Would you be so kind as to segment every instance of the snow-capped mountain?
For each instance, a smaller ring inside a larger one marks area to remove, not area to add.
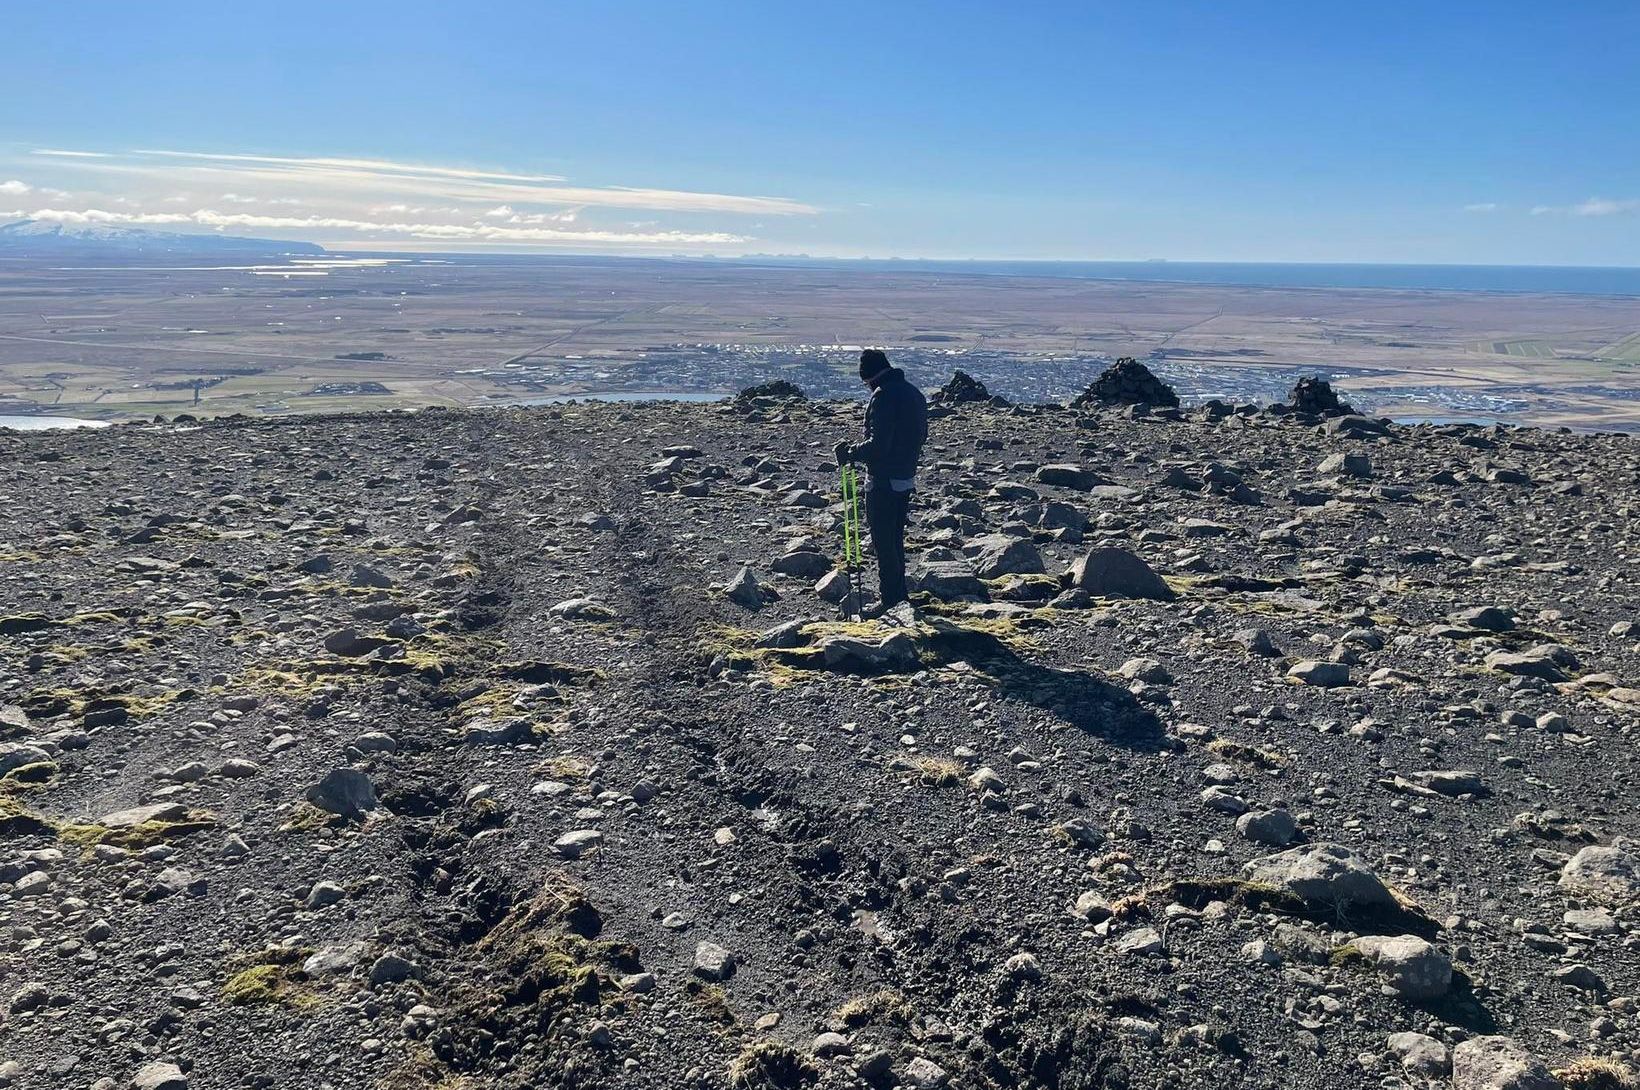
[[[0,226],[0,253],[11,255],[107,252],[155,254],[217,253],[224,252],[268,254],[321,254],[326,251],[317,244],[292,241],[260,239],[211,234],[195,234],[102,224],[77,225],[26,219]]]

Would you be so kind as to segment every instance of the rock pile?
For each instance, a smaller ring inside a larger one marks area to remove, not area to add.
[[[1355,415],[1355,411],[1348,403],[1341,400],[1328,382],[1318,377],[1308,376],[1299,379],[1293,388],[1286,404],[1290,411],[1302,415],[1331,417]]]
[[[805,400],[807,396],[802,388],[787,380],[775,380],[742,389],[736,396],[734,400],[738,402],[749,402],[761,398],[781,400]]]
[[[1081,394],[1072,401],[1072,407],[1083,408],[1101,405],[1137,405],[1175,407],[1179,406],[1179,399],[1173,388],[1159,379],[1143,364],[1131,357],[1122,357],[1107,369]]]
[[[942,386],[929,395],[930,404],[950,406],[958,404],[987,402],[999,406],[1005,406],[1009,403],[1003,397],[991,395],[983,383],[959,369],[955,371],[950,379]]]

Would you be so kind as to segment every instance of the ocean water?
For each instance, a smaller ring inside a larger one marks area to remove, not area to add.
[[[1330,288],[1572,294],[1640,297],[1640,267],[1336,264],[1304,263],[1224,263],[1157,261],[1132,262],[852,260],[794,260],[746,258],[742,263],[799,267],[817,267],[885,272],[926,272],[955,275],[993,275],[1292,288]]]

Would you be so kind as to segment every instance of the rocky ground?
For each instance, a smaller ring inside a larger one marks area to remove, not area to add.
[[[1014,408],[962,399],[934,422],[911,539],[922,588],[917,617],[851,624],[839,619],[833,442],[858,430],[859,405],[767,398],[715,405],[591,405],[0,434],[0,1003],[0,1080],[26,1088],[495,1087],[1619,1087],[1640,1055],[1640,768],[1640,627],[1633,579],[1640,552],[1640,444],[1633,438],[1419,426],[1215,406],[1182,410]]]

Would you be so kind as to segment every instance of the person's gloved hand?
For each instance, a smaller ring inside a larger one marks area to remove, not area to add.
[[[853,445],[846,441],[839,441],[834,448],[834,457],[839,466],[852,463],[854,460]]]

